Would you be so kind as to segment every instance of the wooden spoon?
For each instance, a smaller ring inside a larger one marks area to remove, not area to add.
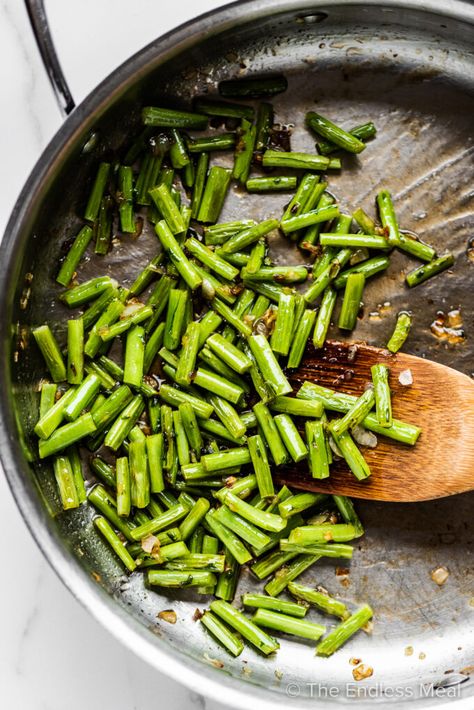
[[[389,351],[365,345],[328,341],[323,349],[317,351],[309,345],[302,366],[288,376],[296,392],[305,380],[342,392],[360,395],[371,380],[370,367],[376,363],[386,364],[390,369],[389,381],[392,393],[393,416],[421,427],[422,432],[415,446],[405,445],[379,435],[377,448],[360,447],[373,474],[362,482],[357,481],[344,462],[339,460],[332,464],[330,477],[324,480],[312,479],[305,462],[284,467],[278,471],[277,479],[295,488],[374,500],[397,502],[410,502],[434,499],[464,492],[474,489],[474,382],[467,376],[446,366],[421,358],[401,353],[393,355]],[[413,384],[405,387],[399,381],[400,372],[408,369],[412,372]]]

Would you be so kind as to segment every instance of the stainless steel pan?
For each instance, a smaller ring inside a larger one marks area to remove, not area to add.
[[[364,708],[383,703],[394,708],[443,707],[454,700],[459,708],[473,708],[474,690],[468,675],[474,669],[472,543],[474,536],[472,494],[421,505],[359,504],[368,531],[352,563],[347,588],[342,586],[331,562],[319,564],[306,575],[351,602],[370,601],[377,613],[372,637],[360,636],[330,660],[315,659],[311,646],[285,639],[275,660],[267,660],[248,650],[236,661],[226,657],[191,618],[203,600],[184,593],[169,598],[144,588],[141,575],[125,578],[113,557],[92,531],[89,510],[60,513],[48,466],[31,460],[32,430],[39,402],[35,386],[43,370],[35,349],[28,346],[30,325],[62,316],[52,276],[64,240],[75,232],[96,161],[118,149],[139,127],[140,106],[154,102],[187,105],[192,94],[213,90],[219,79],[273,70],[286,72],[290,89],[275,100],[276,115],[282,123],[294,123],[293,149],[313,149],[313,140],[301,127],[304,112],[313,107],[349,125],[373,118],[380,134],[360,158],[349,159],[342,174],[331,179],[331,188],[350,205],[371,208],[376,191],[384,183],[395,195],[402,225],[417,230],[438,248],[448,247],[457,255],[455,271],[407,294],[400,271],[406,263],[403,257],[393,263],[387,277],[368,285],[365,318],[356,335],[377,344],[383,343],[398,308],[409,305],[417,315],[408,350],[451,365],[469,374],[474,370],[473,264],[467,246],[474,233],[472,211],[472,117],[474,113],[473,29],[474,5],[465,1],[365,0],[252,0],[239,2],[203,16],[157,40],[119,67],[71,114],[39,160],[16,205],[1,246],[0,451],[4,468],[22,515],[43,552],[69,589],[113,634],[151,664],[206,695],[235,706],[269,708],[277,705]],[[137,241],[123,240],[106,260],[126,284],[131,281],[157,244],[146,232]],[[429,326],[438,311],[462,305],[467,341],[451,347],[433,338]],[[257,198],[245,202],[256,219],[280,213],[283,197]],[[373,677],[354,684],[349,659],[355,655],[374,668]],[[451,573],[445,585],[439,589],[430,578],[430,570],[443,563]],[[157,621],[157,611],[173,607],[180,617],[176,626]],[[240,214],[241,201],[236,193],[227,201],[225,218]],[[93,258],[81,272],[84,277],[105,268]],[[249,574],[243,574],[240,591],[254,586]],[[280,259],[296,259],[294,254],[279,247]]]

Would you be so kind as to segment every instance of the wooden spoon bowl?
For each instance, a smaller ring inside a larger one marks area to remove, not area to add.
[[[382,501],[408,502],[434,499],[468,491],[474,489],[474,383],[468,376],[441,364],[403,353],[392,354],[388,351],[362,344],[327,341],[323,349],[316,350],[309,344],[302,366],[288,376],[296,392],[305,381],[313,382],[341,392],[360,395],[371,380],[370,366],[377,363],[386,364],[390,369],[389,381],[392,393],[393,416],[421,427],[422,432],[415,446],[407,446],[377,434],[378,443],[375,448],[360,447],[373,473],[366,481],[358,482],[342,459],[332,463],[330,477],[324,480],[312,479],[306,462],[285,466],[276,474],[279,482],[301,489]],[[414,383],[407,386],[400,383],[399,376],[405,370],[410,370]]]

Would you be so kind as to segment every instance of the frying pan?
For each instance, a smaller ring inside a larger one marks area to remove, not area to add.
[[[459,709],[473,707],[472,544],[474,529],[471,495],[416,505],[359,504],[367,533],[356,552],[348,576],[338,576],[330,560],[307,572],[305,582],[321,584],[352,603],[367,601],[375,607],[376,619],[372,636],[360,635],[329,660],[314,658],[312,646],[285,639],[275,660],[264,659],[249,649],[238,659],[229,659],[191,618],[203,600],[186,592],[168,596],[145,589],[141,575],[126,578],[112,555],[92,531],[91,512],[85,505],[73,513],[60,511],[49,465],[35,461],[32,432],[38,408],[37,384],[44,368],[30,338],[31,327],[45,320],[58,324],[65,318],[52,277],[65,240],[76,232],[97,161],[115,155],[140,128],[140,106],[153,103],[187,107],[191,95],[214,91],[219,79],[277,70],[287,74],[290,89],[273,101],[279,122],[294,125],[292,149],[314,150],[313,139],[302,129],[304,112],[312,107],[348,126],[373,119],[379,135],[360,158],[345,159],[345,169],[330,182],[346,210],[361,205],[369,210],[382,183],[394,193],[402,225],[416,230],[439,250],[451,249],[457,258],[454,271],[408,293],[403,284],[404,256],[396,256],[386,277],[367,285],[365,315],[355,335],[377,345],[385,341],[398,309],[409,307],[415,312],[415,327],[407,351],[432,358],[471,374],[473,367],[472,261],[468,243],[473,234],[472,199],[473,34],[474,6],[467,1],[355,0],[253,0],[235,3],[202,16],[153,42],[116,70],[73,111],[38,161],[13,211],[1,246],[0,451],[4,468],[21,513],[44,554],[69,589],[101,623],[147,662],[200,692],[234,706],[260,708],[280,706],[333,708],[349,704],[358,710],[382,703],[393,708],[438,708],[454,702]],[[147,229],[137,240],[122,238],[103,262],[93,257],[81,268],[80,279],[111,269],[127,286],[157,248],[153,235]],[[467,339],[456,347],[435,339],[429,329],[437,311],[461,306]],[[281,212],[283,196],[246,197],[246,211],[257,220]],[[355,655],[375,670],[371,678],[355,684],[349,659]],[[243,209],[237,192],[227,199],[223,219],[237,218]],[[451,576],[442,588],[433,583],[429,572],[439,565],[447,566]],[[158,622],[156,612],[172,608],[178,613],[177,625]],[[275,244],[275,258],[289,262],[299,259],[290,248]],[[50,70],[63,97],[66,86],[57,63]],[[237,593],[255,587],[249,573],[244,573]],[[36,27],[45,39],[44,17],[36,15]],[[54,49],[45,41],[44,54],[54,57]],[[33,16],[42,3],[30,1]]]

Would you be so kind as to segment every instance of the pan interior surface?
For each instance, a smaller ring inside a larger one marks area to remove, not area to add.
[[[245,683],[257,702],[267,689],[274,691],[272,702],[308,703],[321,696],[321,707],[343,704],[352,693],[353,708],[383,700],[397,707],[415,703],[430,707],[434,698],[421,687],[441,683],[468,698],[474,691],[468,677],[473,655],[473,494],[423,504],[393,505],[363,502],[357,505],[367,533],[356,547],[349,574],[340,574],[340,562],[322,559],[301,578],[307,584],[320,584],[355,607],[368,601],[376,612],[372,634],[360,634],[330,659],[315,658],[312,644],[283,638],[276,659],[266,659],[247,648],[239,659],[231,659],[192,618],[196,609],[205,609],[206,599],[185,591],[169,596],[146,589],[139,573],[126,578],[113,556],[93,531],[91,509],[61,512],[49,464],[30,462],[43,365],[31,341],[30,328],[45,321],[64,323],[66,312],[58,305],[54,274],[65,241],[76,232],[97,161],[119,153],[131,135],[138,134],[140,106],[153,103],[187,107],[191,96],[214,91],[219,79],[280,70],[288,77],[289,90],[273,99],[277,121],[292,128],[292,150],[314,150],[314,138],[304,127],[304,112],[313,109],[347,127],[373,119],[379,134],[359,157],[344,157],[342,174],[329,175],[330,188],[348,211],[360,206],[373,214],[375,194],[384,186],[393,193],[401,225],[416,232],[440,251],[451,250],[457,259],[454,270],[409,292],[404,285],[404,272],[414,264],[404,256],[396,254],[386,275],[367,284],[363,318],[353,336],[376,346],[386,342],[399,309],[414,311],[414,327],[405,351],[445,363],[470,375],[473,371],[474,318],[472,304],[474,218],[472,212],[474,78],[468,41],[472,26],[452,17],[408,7],[294,3],[256,3],[247,4],[252,22],[202,20],[192,44],[183,29],[173,45],[169,39],[145,50],[142,60],[135,58],[135,75],[122,68],[122,83],[111,80],[112,102],[105,110],[99,106],[57,151],[34,195],[22,198],[29,204],[17,212],[15,249],[3,249],[9,264],[5,299],[14,304],[9,319],[13,332],[3,336],[12,366],[4,415],[10,433],[8,446],[17,452],[23,464],[5,466],[14,488],[18,478],[26,488],[37,518],[30,527],[47,526],[59,546],[71,554],[71,565],[82,568],[84,584],[98,586],[97,596],[114,608],[149,644],[149,662],[157,664],[153,649],[162,649],[192,669],[237,688]],[[128,287],[158,246],[151,229],[145,229],[138,239],[119,236],[107,258],[92,255],[79,269],[78,280],[108,272]],[[288,196],[244,196],[232,189],[220,221],[248,216],[258,220],[280,215]],[[438,311],[446,312],[460,307],[467,339],[455,347],[435,338],[429,328]],[[350,659],[355,656],[373,668],[373,677],[354,684]],[[302,261],[295,249],[280,241],[271,246],[281,263]],[[429,575],[440,564],[450,572],[447,582],[439,588]],[[250,573],[244,570],[236,595],[258,588]],[[158,611],[174,608],[179,622],[173,625],[157,620]],[[396,694],[369,691],[379,686],[401,689]],[[92,150],[81,150],[92,132],[96,142]],[[232,158],[222,155],[215,160],[223,165]],[[326,687],[335,689],[329,699]]]

